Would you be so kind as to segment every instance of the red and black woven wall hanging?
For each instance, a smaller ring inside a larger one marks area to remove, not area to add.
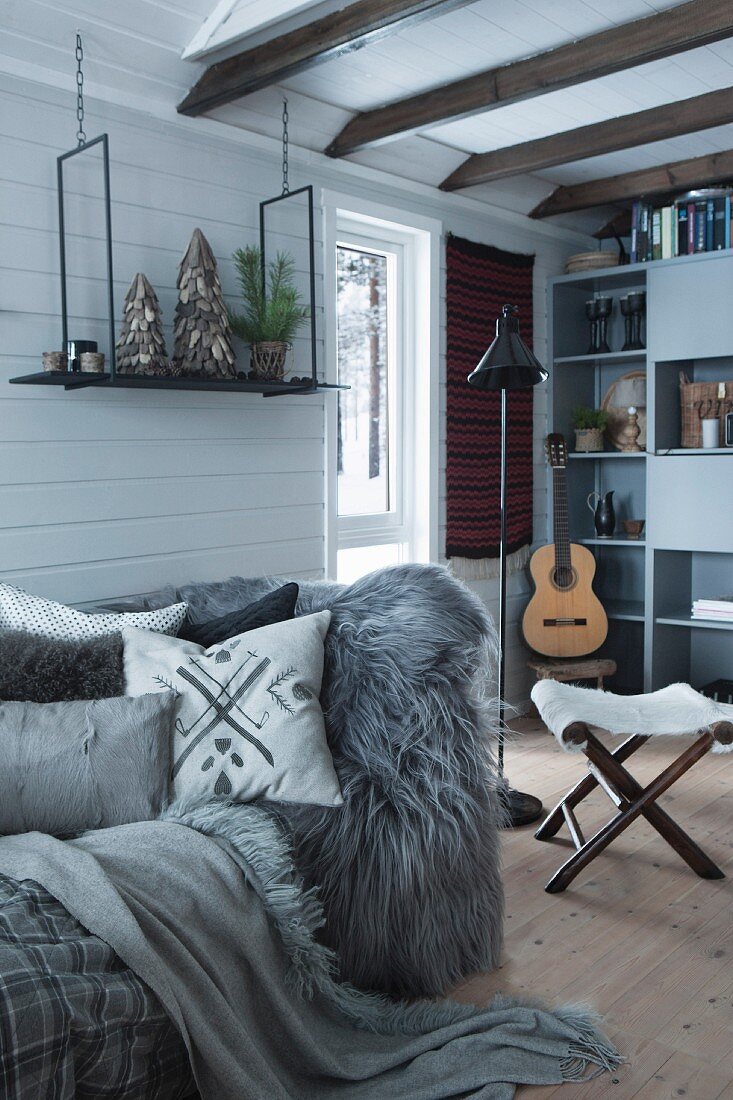
[[[518,306],[521,337],[531,348],[533,331],[533,256],[513,253],[450,235],[447,241],[447,524],[446,551],[456,574],[470,580],[493,576],[498,571],[501,431],[499,394],[477,391],[465,381],[494,338],[496,321],[505,302]],[[508,552],[510,570],[526,563],[533,534],[533,389],[508,393]]]

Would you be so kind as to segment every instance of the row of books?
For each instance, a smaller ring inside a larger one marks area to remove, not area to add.
[[[656,209],[650,204],[639,201],[633,204],[631,224],[631,263],[662,259],[668,259],[681,255],[721,250],[731,248],[731,193],[724,193],[720,190],[713,196],[683,199],[673,204]]]
[[[714,599],[695,599],[692,604],[692,618],[719,621],[726,621],[733,622],[733,595]]]

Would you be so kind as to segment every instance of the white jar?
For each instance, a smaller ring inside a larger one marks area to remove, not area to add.
[[[719,447],[719,431],[720,423],[718,418],[707,418],[702,420],[702,445],[704,449],[713,449]]]

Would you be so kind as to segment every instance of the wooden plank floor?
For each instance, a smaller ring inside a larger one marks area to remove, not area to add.
[[[552,896],[543,891],[547,881],[572,850],[565,828],[551,843],[534,841],[532,827],[504,833],[506,936],[503,964],[495,974],[475,976],[455,991],[460,1000],[483,1001],[496,991],[541,997],[548,1004],[583,1001],[602,1013],[606,1031],[629,1061],[614,1074],[580,1085],[519,1089],[522,1100],[545,1100],[550,1097],[662,1100],[686,1096],[691,1100],[733,1100],[733,755],[708,755],[658,801],[704,848],[729,877],[709,882],[698,878],[643,819],[636,822],[580,875],[564,893]],[[514,787],[539,795],[549,810],[585,771],[584,757],[563,753],[539,721],[523,719],[515,724],[517,737],[507,750],[507,776]],[[643,748],[626,764],[644,785],[689,744],[689,740],[656,739]],[[613,805],[600,790],[577,808],[586,838],[613,813]]]

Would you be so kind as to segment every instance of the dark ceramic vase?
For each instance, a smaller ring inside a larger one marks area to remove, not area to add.
[[[612,498],[615,491],[609,491],[603,496],[594,492],[589,494],[587,502],[590,509],[594,515],[594,523],[597,536],[601,538],[610,538],[614,533],[616,525],[616,518]],[[599,498],[595,508],[591,502],[595,498]]]

